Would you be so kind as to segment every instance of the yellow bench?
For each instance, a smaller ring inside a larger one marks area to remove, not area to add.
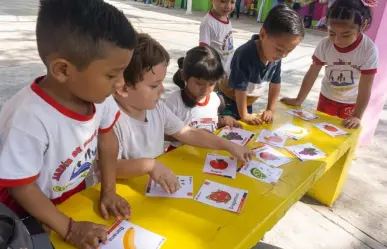
[[[285,145],[293,145],[311,142],[327,154],[326,158],[313,161],[302,162],[289,154],[285,149],[280,150],[292,158],[292,162],[281,167],[284,171],[277,185],[270,185],[243,175],[238,174],[236,179],[231,179],[204,174],[202,172],[206,154],[212,151],[188,146],[183,146],[157,158],[173,170],[178,175],[188,175],[194,177],[194,195],[198,191],[205,179],[248,190],[248,196],[242,212],[238,214],[219,209],[188,199],[180,199],[145,197],[145,189],[148,177],[144,176],[127,181],[117,182],[117,192],[130,202],[133,210],[131,222],[163,236],[167,238],[162,249],[250,249],[280,220],[291,206],[299,200],[306,193],[324,205],[331,206],[338,197],[346,179],[349,167],[356,149],[360,130],[352,130],[349,135],[333,138],[314,127],[313,122],[327,122],[341,126],[342,120],[319,113],[320,118],[311,122],[307,122],[286,114],[287,107],[279,103],[274,123],[261,126],[252,126],[244,125],[244,129],[257,133],[248,145],[250,149],[259,145],[255,140],[263,128],[273,130],[288,122],[308,129],[310,134],[298,141],[289,139]],[[99,184],[73,196],[64,203],[58,206],[61,211],[75,220],[86,220],[110,226],[115,220],[104,221],[99,214],[98,208],[99,198]],[[74,248],[65,243],[53,232],[50,237],[56,249]],[[219,154],[229,155],[225,152],[215,152]]]

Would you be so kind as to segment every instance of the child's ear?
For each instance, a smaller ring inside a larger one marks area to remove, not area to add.
[[[124,98],[128,97],[129,87],[126,85],[122,86],[121,88],[117,89],[115,95],[119,96],[120,97]]]
[[[266,32],[264,28],[261,28],[260,31],[259,35],[261,40],[265,38],[266,34]]]
[[[71,77],[72,71],[77,70],[76,67],[66,60],[61,58],[56,58],[58,59],[49,60],[48,70],[50,73],[58,82],[63,83],[67,82],[67,80]]]

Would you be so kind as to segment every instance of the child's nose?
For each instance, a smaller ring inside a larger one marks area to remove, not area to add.
[[[119,78],[115,83],[114,87],[117,91],[117,89],[120,89],[125,85],[125,81],[123,76]]]

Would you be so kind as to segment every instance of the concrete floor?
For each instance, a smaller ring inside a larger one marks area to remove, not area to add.
[[[328,208],[320,205],[309,198],[305,198],[292,207],[282,220],[275,226],[255,248],[264,249],[275,248],[292,249],[387,249],[387,179],[387,107],[380,117],[380,122],[373,143],[368,147],[358,149],[358,159],[354,162],[342,194],[334,207]],[[37,4],[37,0],[0,0],[0,106],[16,92],[36,77],[45,73],[45,69],[40,61],[36,50],[35,31]],[[146,7],[142,4],[131,0],[124,1],[108,1],[122,9],[138,31],[149,33],[167,48],[172,58],[165,83],[167,89],[166,95],[177,88],[170,80],[177,69],[176,60],[189,49],[198,44],[198,33],[200,20],[205,13],[195,12],[187,17],[183,10],[152,7]],[[298,48],[283,61],[283,73],[282,96],[296,96],[302,79],[311,62],[311,56],[322,35],[314,32],[309,32]],[[234,42],[237,47],[245,42],[254,32],[258,32],[260,27],[252,18],[243,17],[239,20],[233,20],[234,34]],[[320,85],[317,81],[305,104],[310,108],[315,108]],[[258,110],[264,107],[265,98],[253,107]]]

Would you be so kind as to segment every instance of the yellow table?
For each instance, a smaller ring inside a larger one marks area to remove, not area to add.
[[[329,122],[337,125],[341,125],[342,120],[319,113],[320,118],[311,122],[307,122],[284,113],[288,108],[280,103],[274,123],[261,126],[251,126],[245,125],[244,128],[257,133],[248,145],[249,149],[259,146],[255,141],[261,129],[275,129],[288,122],[308,129],[310,134],[298,141],[289,139],[285,145],[301,144],[311,142],[327,154],[327,158],[313,161],[302,162],[295,158],[291,162],[281,167],[284,171],[279,182],[275,185],[270,185],[240,174],[237,175],[237,179],[232,179],[202,174],[205,157],[210,150],[200,149],[189,146],[183,146],[157,158],[168,166],[178,175],[187,175],[194,176],[194,194],[198,191],[205,179],[212,180],[223,184],[248,190],[248,196],[242,212],[238,214],[215,208],[192,200],[144,197],[145,187],[149,177],[141,177],[127,181],[118,182],[117,187],[118,193],[129,201],[133,209],[132,222],[167,238],[161,249],[250,249],[281,219],[290,207],[306,193],[325,205],[331,206],[339,195],[346,179],[349,166],[356,148],[360,130],[350,131],[350,135],[333,138],[314,127],[313,122]],[[99,184],[74,196],[64,203],[58,206],[61,211],[77,220],[85,220],[108,225],[113,224],[113,219],[106,221],[101,218],[98,211],[99,191]],[[53,233],[51,239],[56,249],[73,248],[64,243],[57,235]],[[282,152],[292,157],[286,150],[282,149]],[[229,155],[225,152],[215,152],[219,154]]]

